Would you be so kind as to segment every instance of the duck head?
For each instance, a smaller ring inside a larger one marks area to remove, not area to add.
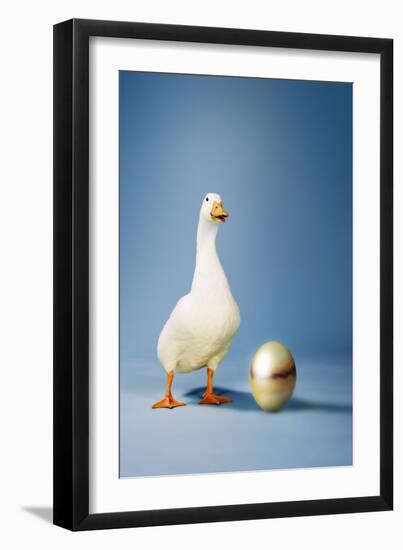
[[[220,195],[213,193],[208,193],[203,200],[201,208],[200,216],[206,220],[210,221],[212,223],[225,223],[226,219],[229,215],[227,211],[224,209],[222,201]]]

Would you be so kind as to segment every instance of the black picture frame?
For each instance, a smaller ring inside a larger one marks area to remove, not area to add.
[[[72,530],[83,530],[239,520],[391,510],[393,506],[393,39],[370,38],[232,29],[73,19],[54,26],[54,524]],[[93,514],[89,513],[89,122],[89,38],[93,36],[286,48],[351,52],[378,53],[381,59],[380,188],[381,202],[380,351],[380,492],[374,496],[334,499],[233,505]]]

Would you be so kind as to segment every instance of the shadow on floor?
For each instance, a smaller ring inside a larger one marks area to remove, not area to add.
[[[296,410],[314,411],[327,412],[350,413],[352,412],[352,405],[350,404],[318,402],[310,400],[302,399],[295,397],[290,400],[285,409],[298,411]]]
[[[352,406],[348,404],[332,403],[320,402],[293,397],[283,410],[283,412],[288,411],[308,411],[327,412],[352,413]],[[232,409],[248,411],[257,411],[261,410],[256,403],[251,393],[222,387],[217,387],[213,390],[219,395],[225,395],[232,398],[234,402],[224,406]],[[205,389],[205,386],[195,388],[185,393],[185,397],[194,397],[199,400]]]
[[[53,523],[53,508],[51,507],[29,506],[25,506],[21,508],[26,512],[27,512],[48,523]]]

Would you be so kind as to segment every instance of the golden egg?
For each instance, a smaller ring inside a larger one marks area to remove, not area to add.
[[[285,405],[292,395],[296,384],[296,368],[294,359],[286,346],[279,342],[273,341],[264,344],[258,349],[252,361],[252,365],[250,371],[250,385],[252,393],[258,405],[265,411],[277,411]]]

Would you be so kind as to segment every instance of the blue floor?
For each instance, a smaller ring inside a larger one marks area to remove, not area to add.
[[[174,376],[173,396],[188,403],[186,407],[153,410],[150,405],[163,397],[165,385],[165,373],[157,361],[127,361],[121,364],[120,428],[120,477],[129,477],[314,467],[352,465],[352,375],[351,358],[337,361],[301,360],[297,365],[297,383],[294,395],[285,408],[277,413],[265,413],[257,406],[249,389],[247,364],[243,362],[226,361],[217,369],[215,391],[233,397],[233,403],[219,406],[198,406],[198,400],[204,389],[206,370]]]

